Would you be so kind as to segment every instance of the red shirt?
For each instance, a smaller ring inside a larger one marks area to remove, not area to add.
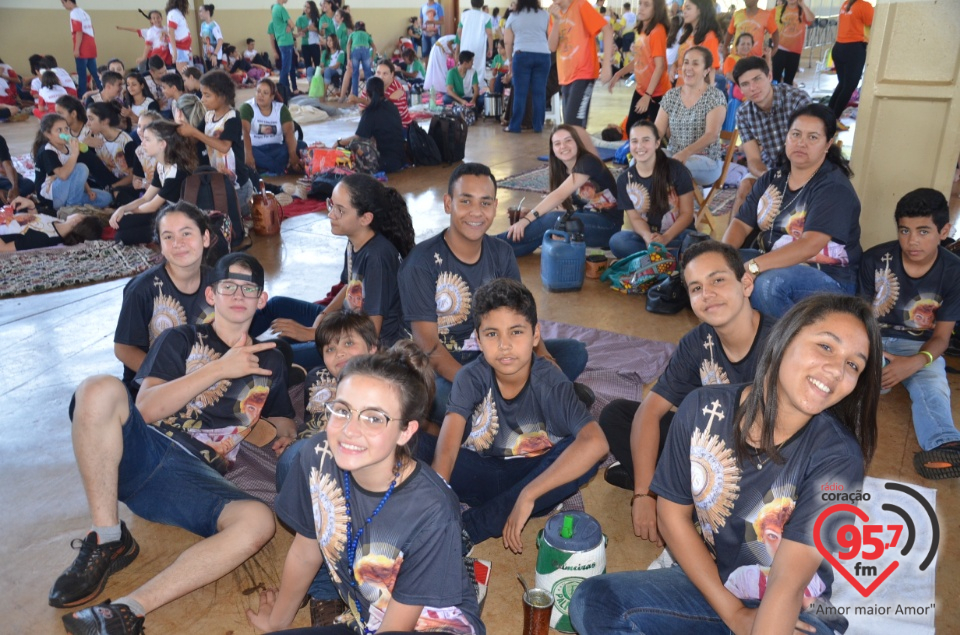
[[[78,7],[76,7],[70,11],[71,31],[73,40],[74,50],[76,51],[77,38],[82,34],[78,59],[89,59],[97,57],[97,50],[94,31],[90,17],[87,13]]]

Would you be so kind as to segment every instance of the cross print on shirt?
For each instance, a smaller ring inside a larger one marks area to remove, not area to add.
[[[321,456],[321,462],[319,468],[322,472],[326,457],[328,456],[333,458],[332,452],[329,448],[329,440],[324,440],[323,444],[315,446],[315,453]]]
[[[713,351],[714,343],[712,338],[712,334],[708,334],[706,340],[702,346],[710,351],[710,357],[712,361],[714,358]]]
[[[705,406],[702,411],[704,415],[709,415],[708,430],[711,426],[715,418],[722,421],[725,417],[721,407],[720,409],[721,404],[719,400],[715,400],[710,405],[712,409]]]
[[[888,251],[881,259],[882,263],[883,261],[885,265],[885,271],[889,271],[890,267],[889,263],[893,259],[891,254]]]

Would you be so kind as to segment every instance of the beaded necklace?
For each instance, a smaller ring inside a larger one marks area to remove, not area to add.
[[[349,572],[349,583],[355,592],[353,600],[356,611],[354,615],[364,635],[373,635],[375,631],[368,629],[360,617],[362,610],[358,598],[360,592],[354,571],[356,552],[365,529],[379,513],[391,496],[400,478],[402,462],[398,461],[395,467],[394,478],[384,495],[372,513],[358,529],[356,536],[353,535],[351,504],[352,497],[351,488],[351,478],[349,470],[343,472],[346,514],[348,519],[346,528]]]

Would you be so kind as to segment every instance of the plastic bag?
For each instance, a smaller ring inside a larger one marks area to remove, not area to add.
[[[325,94],[325,86],[322,73],[318,71],[314,73],[313,77],[310,84],[309,92],[309,96],[313,98],[323,98]]]

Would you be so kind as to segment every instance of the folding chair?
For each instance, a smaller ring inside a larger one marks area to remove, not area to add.
[[[733,131],[720,131],[720,139],[728,143],[720,176],[710,189],[709,193],[705,197],[700,187],[696,183],[693,191],[695,200],[699,209],[695,222],[694,228],[704,224],[710,229],[709,233],[712,237],[715,230],[709,206],[715,196],[722,188],[726,179],[731,161],[738,143],[738,132],[735,128]]]

